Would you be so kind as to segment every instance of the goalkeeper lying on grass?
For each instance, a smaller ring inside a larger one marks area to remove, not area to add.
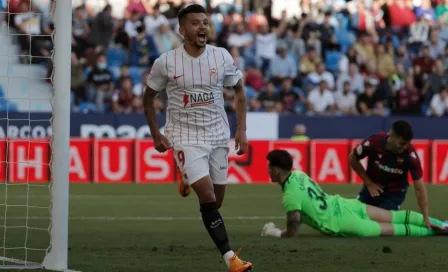
[[[262,236],[286,237],[297,237],[299,224],[302,222],[326,235],[345,236],[375,237],[384,236],[425,236],[448,235],[448,224],[430,217],[431,228],[426,227],[422,214],[412,211],[390,211],[364,204],[356,199],[346,199],[338,195],[328,195],[309,177],[301,171],[292,171],[292,159],[289,153],[283,150],[273,150],[266,156],[269,163],[269,173],[272,181],[280,184],[283,191],[283,206],[287,213],[287,229],[282,231],[272,223],[268,223],[263,227]]]

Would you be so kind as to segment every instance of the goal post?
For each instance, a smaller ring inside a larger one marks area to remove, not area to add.
[[[0,192],[0,270],[45,269],[57,271],[68,271],[68,245],[70,124],[71,98],[71,54],[72,32],[72,0],[51,0],[40,2],[54,3],[53,7],[40,12],[32,11],[21,13],[15,11],[5,10],[0,6]],[[45,14],[53,22],[54,30],[43,33],[22,29],[28,27]],[[49,54],[38,54],[33,44],[33,38],[40,38],[48,49]],[[42,62],[52,67],[52,76],[43,76]],[[20,26],[21,32],[13,30],[10,25]],[[30,5],[40,1],[26,0]],[[42,126],[51,128],[48,133]],[[34,114],[38,110],[46,113]],[[10,19],[19,16],[16,21]],[[38,133],[34,133],[36,126]],[[50,81],[51,85],[45,82]]]
[[[69,153],[70,129],[71,69],[72,16],[72,0],[58,0],[55,5],[54,18],[54,73],[53,80],[54,84],[53,95],[51,102],[53,111],[52,126],[53,135],[51,143],[52,156],[51,157],[51,190],[52,200],[51,211],[50,248],[43,262],[43,266],[48,269],[55,270],[66,270],[68,263],[68,223],[69,201]]]

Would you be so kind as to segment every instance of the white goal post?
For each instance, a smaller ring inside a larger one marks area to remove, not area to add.
[[[6,137],[0,140],[5,143],[1,163],[5,165],[4,180],[1,180],[0,205],[4,210],[0,210],[0,222],[3,231],[0,235],[3,239],[2,246],[0,250],[0,269],[12,270],[27,269],[44,269],[59,271],[68,271],[68,223],[69,201],[69,157],[71,92],[70,88],[71,72],[72,12],[72,0],[49,0],[56,2],[53,14],[54,30],[52,36],[54,47],[51,56],[53,67],[53,74],[51,78],[53,89],[46,101],[51,104],[52,116],[49,121],[52,128],[52,137],[47,143],[51,152],[49,160],[46,166],[49,170],[49,183],[36,185],[30,180],[17,184],[8,172],[12,164],[24,164],[28,166],[20,166],[24,175],[29,176],[29,169],[34,167],[30,158],[30,147],[36,139],[30,134],[24,141],[28,142],[21,154],[25,161],[19,161],[19,156],[12,161],[8,161],[14,152],[12,148],[14,140],[10,139],[8,127],[16,120],[11,120],[8,106],[4,109],[0,119],[6,124]],[[0,95],[2,101],[26,99],[22,97],[17,97],[18,93],[14,80],[26,81],[27,75],[10,76],[11,64],[9,59],[21,57],[32,57],[30,52],[28,56],[21,53],[12,53],[7,51],[6,55],[0,51],[0,61],[8,61],[2,67],[8,66],[8,72],[2,74],[2,70],[7,69],[0,69],[0,88],[5,95]],[[34,248],[30,241],[33,235],[40,237],[44,232],[50,235],[48,239],[40,239],[46,242],[42,247]],[[49,199],[48,204],[32,204],[34,198],[42,200],[45,196]],[[35,260],[30,257],[36,251],[42,252],[43,257],[39,260]],[[43,218],[48,219],[42,226],[36,227],[32,224]],[[8,16],[9,12],[0,10],[0,29],[2,25],[3,15]],[[16,35],[7,31],[4,37],[11,41]],[[29,125],[30,129],[32,125],[32,109],[29,105]],[[42,187],[42,193],[31,195],[31,191]],[[35,209],[43,212],[34,218],[31,211]],[[28,105],[32,104],[35,99],[28,94]],[[18,235],[13,232],[20,229],[24,235]],[[22,68],[27,65],[31,68],[31,64],[16,64]],[[9,254],[14,250],[22,252],[19,254]],[[24,188],[18,195],[16,188]],[[25,199],[19,205],[16,199]],[[46,86],[35,79],[39,86]],[[31,84],[29,89],[37,88]],[[25,212],[14,212],[19,209]],[[5,27],[9,30],[9,25]],[[5,48],[0,45],[0,49]]]

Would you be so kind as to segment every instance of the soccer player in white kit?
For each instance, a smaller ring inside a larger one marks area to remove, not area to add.
[[[239,155],[244,154],[247,148],[246,127],[246,99],[242,81],[242,73],[237,68],[233,59],[227,50],[207,44],[207,37],[209,30],[209,24],[203,6],[193,4],[186,7],[179,12],[178,18],[180,27],[179,31],[184,38],[184,44],[180,47],[161,55],[155,62],[148,77],[144,98],[145,113],[156,148],[160,153],[172,148],[174,152],[174,157],[182,175],[181,192],[189,193],[189,185],[196,193],[199,200],[203,222],[210,236],[221,253],[228,267],[228,272],[238,272],[251,271],[253,264],[241,260],[229,245],[228,237],[223,220],[219,211],[223,201],[227,182],[228,158],[229,149],[227,145],[230,137],[230,129],[226,113],[224,108],[223,87],[234,87],[237,104],[238,127],[235,137],[235,147]],[[162,89],[166,89],[168,98],[167,121],[165,128],[166,135],[162,135],[156,123],[153,99]]]

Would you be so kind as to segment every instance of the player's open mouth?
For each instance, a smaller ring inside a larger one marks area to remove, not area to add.
[[[205,42],[207,37],[206,33],[199,33],[198,36],[199,41],[201,42]]]

